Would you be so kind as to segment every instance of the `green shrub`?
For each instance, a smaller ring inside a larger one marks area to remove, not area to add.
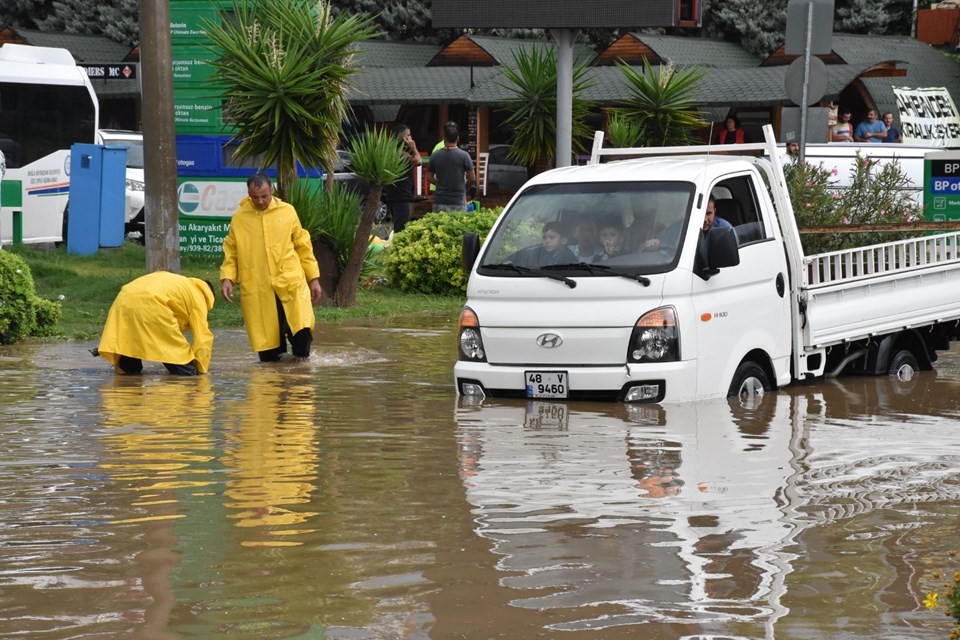
[[[412,291],[431,294],[463,294],[466,290],[467,273],[462,270],[461,261],[463,235],[468,232],[476,232],[484,239],[502,210],[502,206],[473,213],[431,213],[418,220],[409,223],[402,232],[395,234],[386,258],[386,275],[391,285],[405,291]]]
[[[48,335],[59,319],[60,315],[60,304],[41,299],[37,296],[33,279],[27,263],[18,255],[5,251],[0,251],[0,344],[13,344],[29,336]]]

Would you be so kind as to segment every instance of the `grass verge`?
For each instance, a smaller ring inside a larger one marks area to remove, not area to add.
[[[63,311],[57,334],[62,338],[93,339],[99,336],[110,306],[122,285],[145,273],[146,256],[144,247],[130,242],[116,250],[104,250],[89,256],[70,255],[62,248],[43,250],[27,247],[19,247],[11,249],[26,260],[32,272],[38,295],[61,302]],[[315,307],[318,322],[332,322],[368,318],[394,318],[429,313],[448,313],[453,320],[462,306],[463,298],[453,296],[435,296],[405,293],[385,287],[370,287],[359,290],[356,305],[350,308]],[[181,274],[210,280],[216,287],[219,277],[220,259],[183,256],[181,262]],[[216,303],[208,317],[211,329],[242,327],[239,303],[227,304],[218,294]]]

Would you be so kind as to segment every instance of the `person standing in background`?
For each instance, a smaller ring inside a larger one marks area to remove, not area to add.
[[[393,132],[404,145],[404,154],[409,164],[409,169],[403,178],[395,184],[384,186],[384,200],[389,208],[392,220],[394,233],[399,233],[410,220],[414,198],[415,180],[416,167],[421,166],[422,160],[408,125],[398,123]]]
[[[870,109],[867,114],[867,120],[858,124],[854,132],[854,139],[859,142],[876,143],[881,143],[887,134],[887,130],[883,122],[877,120],[877,111],[874,109]]]
[[[902,133],[899,129],[893,126],[894,117],[891,111],[883,114],[883,122],[886,129],[886,135],[881,141],[885,143],[903,143]]]
[[[434,152],[431,156],[427,174],[428,182],[437,186],[433,206],[433,212],[466,211],[467,196],[471,199],[476,196],[476,175],[473,162],[469,154],[458,147],[459,131],[456,123],[448,122],[444,127],[444,147]]]
[[[849,142],[853,141],[852,113],[849,109],[841,108],[839,115],[839,120],[837,124],[833,125],[830,129],[830,142]]]
[[[745,131],[741,126],[739,119],[734,116],[728,116],[725,121],[725,128],[719,134],[718,138],[719,144],[742,144],[749,141]]]

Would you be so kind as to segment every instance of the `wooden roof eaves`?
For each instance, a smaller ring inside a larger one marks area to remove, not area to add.
[[[427,67],[446,66],[498,66],[498,61],[485,49],[476,43],[468,35],[460,35],[437,53],[426,65]],[[449,51],[453,47],[464,47],[472,50],[472,54],[484,60],[483,65],[473,63],[461,57],[448,57]]]

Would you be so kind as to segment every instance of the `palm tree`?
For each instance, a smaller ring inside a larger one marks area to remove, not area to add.
[[[514,94],[503,107],[510,113],[505,122],[513,131],[511,157],[518,162],[528,166],[549,167],[553,166],[556,154],[557,88],[556,51],[543,45],[514,51],[514,67],[504,67],[503,72],[510,84],[500,84]],[[589,112],[589,103],[577,96],[592,85],[585,80],[586,65],[583,61],[573,69],[572,146],[574,151],[580,153],[586,150],[585,141],[591,137],[592,131],[584,120]]]
[[[671,146],[691,144],[697,141],[695,130],[706,125],[697,106],[698,83],[706,73],[697,67],[676,68],[670,65],[660,65],[656,70],[644,59],[642,73],[620,60],[617,65],[625,77],[631,96],[619,110],[625,117],[636,121],[640,128],[640,138],[642,146]]]
[[[277,167],[279,189],[282,195],[297,176],[297,164],[310,168],[322,167],[328,175],[332,174],[342,124],[350,111],[345,91],[350,75],[355,72],[350,59],[356,44],[377,35],[374,18],[349,15],[344,11],[333,17],[330,3],[323,0],[234,0],[232,13],[222,12],[217,21],[206,21],[205,28],[216,57],[211,61],[223,86],[224,118],[236,131],[233,140],[238,142],[236,154],[242,160],[258,160],[265,167]]]
[[[334,297],[337,305],[342,307],[351,306],[355,303],[356,291],[376,213],[379,206],[383,187],[395,183],[403,177],[410,168],[399,138],[384,130],[368,130],[351,141],[351,171],[370,186],[357,227],[351,251],[341,273]]]

